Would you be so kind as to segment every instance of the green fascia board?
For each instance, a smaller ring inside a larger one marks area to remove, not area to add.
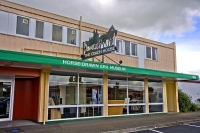
[[[53,65],[70,67],[81,68],[98,70],[105,71],[109,71],[126,73],[137,74],[153,76],[156,76],[170,78],[177,78],[191,80],[198,80],[200,76],[196,75],[186,74],[181,73],[177,73],[164,71],[148,69],[134,67],[112,64],[96,62],[82,60],[65,58],[50,56],[45,55],[33,54],[21,52],[10,51],[4,50],[0,50],[0,60],[4,60],[20,62],[35,63],[40,64],[44,64]]]

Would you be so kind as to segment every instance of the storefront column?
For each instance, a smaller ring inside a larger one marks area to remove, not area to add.
[[[38,122],[43,122],[44,125],[46,121],[47,121],[48,105],[48,96],[49,80],[49,75],[51,71],[51,69],[47,69],[43,68],[41,71],[40,80],[40,84],[39,99],[39,105],[38,118]]]
[[[166,113],[168,112],[168,108],[167,99],[167,94],[166,85],[166,81],[164,80],[162,80],[162,84],[163,88],[162,86],[163,90],[163,112]]]
[[[108,116],[108,74],[106,73],[104,73],[103,78],[103,85],[104,83],[103,88],[103,106],[104,104],[103,112],[103,116],[106,117]]]
[[[178,97],[178,83],[175,81],[174,85],[175,83],[174,87],[175,86],[174,90],[175,96],[174,94],[175,98],[174,96],[175,102],[174,100],[175,106],[175,112],[179,112],[179,108]]]
[[[145,101],[146,105],[145,110],[146,114],[149,114],[149,95],[148,82],[148,78],[145,78],[145,82],[144,80],[145,86]]]

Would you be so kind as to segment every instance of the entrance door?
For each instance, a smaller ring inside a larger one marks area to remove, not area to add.
[[[13,104],[13,90],[14,80],[12,80],[8,79],[10,80],[5,79],[7,80],[0,79],[0,121],[7,121],[12,120],[12,116]]]

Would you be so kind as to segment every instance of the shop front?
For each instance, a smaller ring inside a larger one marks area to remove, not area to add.
[[[21,119],[27,119],[37,121],[38,117],[38,103],[39,103],[38,99],[39,93],[38,95],[39,90],[40,78],[40,69],[24,68],[20,67],[0,66],[0,121],[7,121]],[[1,66],[2,65],[4,64],[8,61],[0,61]]]
[[[196,80],[200,78],[196,75],[182,74],[178,73],[154,70],[141,68],[117,65],[104,63],[73,59],[40,55],[2,50],[0,50],[0,58],[1,62],[8,61],[14,64],[18,64],[18,68],[11,65],[8,67],[1,67],[5,69],[0,73],[8,76],[13,74],[6,80],[5,76],[1,76],[1,94],[11,99],[8,103],[2,114],[4,113],[4,120],[21,119],[29,119],[44,123],[50,121],[79,119],[105,117],[146,114],[153,113],[166,113],[170,111],[175,112],[179,112],[177,98],[177,86],[176,80],[185,79]],[[24,68],[30,66],[33,68]],[[9,68],[12,72],[8,72]]]
[[[109,72],[90,71],[84,72],[84,70],[70,71],[65,71],[53,69],[49,77],[49,92],[48,115],[48,121],[57,120],[67,119],[88,118],[98,117],[113,116],[133,115],[142,114],[146,114],[147,110],[150,113],[160,113],[164,112],[163,105],[163,83],[162,79],[151,80],[144,77],[136,78],[134,74],[123,74],[119,73]],[[145,83],[148,84],[148,89],[145,89]],[[149,105],[146,105],[147,99],[148,97]]]

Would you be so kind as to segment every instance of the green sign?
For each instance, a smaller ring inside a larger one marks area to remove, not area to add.
[[[70,65],[68,66],[83,67],[93,69],[109,70],[119,71],[122,72],[122,71],[126,72],[126,68],[121,66],[117,66],[111,65],[103,64],[88,62],[77,61],[67,60],[63,60],[63,64]]]

